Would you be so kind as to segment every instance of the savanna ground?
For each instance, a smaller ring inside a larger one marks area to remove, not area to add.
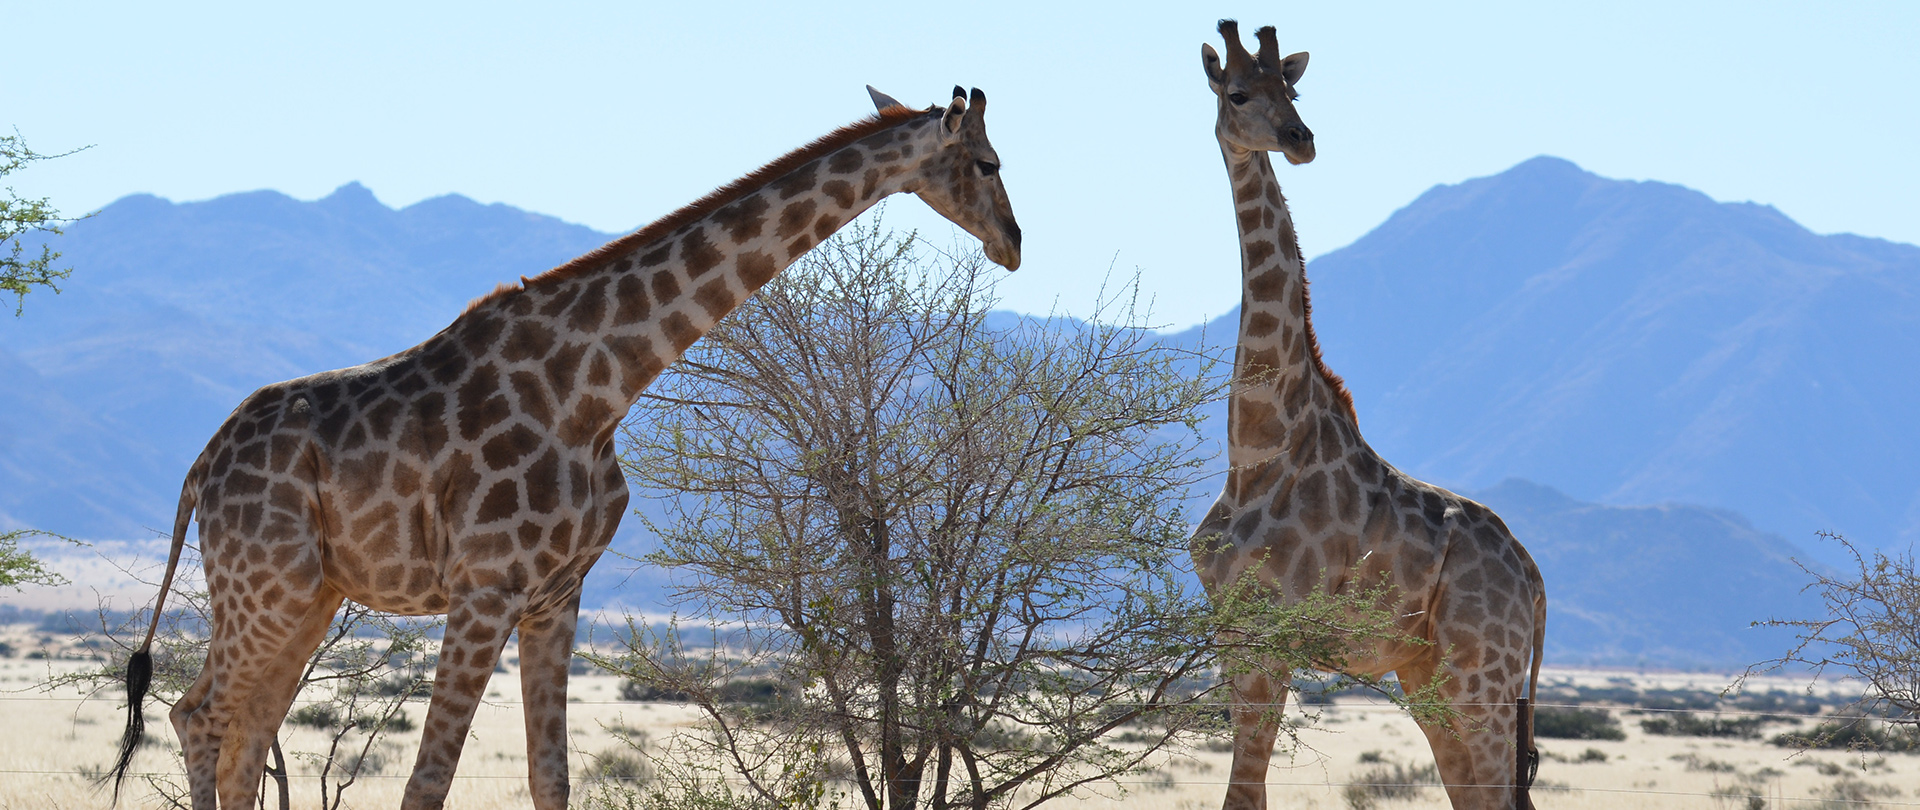
[[[1572,701],[1611,708],[1625,740],[1544,739],[1536,803],[1543,808],[1688,808],[1920,806],[1920,754],[1800,751],[1767,743],[1777,733],[1811,729],[1812,717],[1767,717],[1757,738],[1670,736],[1647,733],[1641,721],[1677,715],[1654,707],[1700,705],[1731,680],[1724,674],[1548,669],[1540,702]],[[0,808],[84,808],[105,806],[107,799],[86,778],[107,765],[124,719],[117,692],[85,701],[74,691],[46,692],[36,687],[52,674],[87,667],[96,652],[23,624],[0,628],[12,656],[0,659]],[[1277,753],[1269,779],[1273,806],[1293,808],[1446,808],[1438,787],[1399,789],[1390,785],[1431,778],[1421,772],[1430,762],[1424,739],[1412,721],[1386,703],[1346,694],[1327,704],[1288,709],[1301,745],[1291,753]],[[616,734],[642,733],[656,741],[694,724],[694,713],[683,705],[621,701],[618,679],[592,671],[573,678],[569,719],[578,797],[595,773],[630,773],[631,759]],[[473,727],[448,806],[478,810],[526,806],[524,742],[515,651],[510,647]],[[1063,807],[1123,806],[1159,810],[1217,807],[1230,758],[1221,744],[1180,752],[1128,784],[1049,805]],[[345,807],[395,807],[420,735],[397,732],[368,759],[373,767],[346,791]],[[150,708],[150,740],[135,760],[133,771],[179,773],[178,749],[162,713]],[[320,800],[312,763],[294,755],[294,805],[316,807]],[[323,733],[289,723],[281,736],[289,752],[325,750]],[[1750,684],[1748,694],[1770,692],[1804,704],[1804,686],[1784,678]],[[131,779],[129,808],[164,806],[144,783]],[[1692,714],[1734,721],[1759,714]],[[422,702],[405,710],[417,724],[426,710]]]

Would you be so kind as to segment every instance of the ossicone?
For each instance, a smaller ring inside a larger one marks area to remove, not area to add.
[[[1226,60],[1227,70],[1236,73],[1252,68],[1254,64],[1253,56],[1246,50],[1240,39],[1237,20],[1223,19],[1218,22],[1218,32],[1222,35],[1227,49]]]

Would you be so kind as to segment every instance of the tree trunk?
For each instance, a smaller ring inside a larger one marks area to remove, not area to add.
[[[280,741],[276,737],[270,749],[272,763],[266,770],[266,775],[275,781],[279,810],[290,810],[291,804],[289,778],[282,747]],[[264,805],[264,791],[261,800]]]

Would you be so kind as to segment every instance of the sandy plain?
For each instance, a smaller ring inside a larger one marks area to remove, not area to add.
[[[1644,733],[1637,721],[1650,716],[1614,709],[1628,735],[1624,741],[1541,740],[1544,759],[1534,797],[1540,808],[1741,808],[1754,807],[1813,808],[1920,806],[1920,755],[1799,752],[1753,740],[1660,736]],[[87,666],[85,650],[52,648],[47,658],[21,657],[36,647],[29,628],[16,626],[0,635],[13,641],[15,657],[0,659],[0,808],[95,808],[108,803],[85,777],[108,763],[124,718],[117,691],[87,700],[73,690],[46,691],[38,686],[53,674]],[[1301,747],[1276,755],[1268,778],[1273,808],[1353,808],[1347,785],[1399,766],[1411,769],[1431,762],[1424,739],[1413,722],[1390,705],[1343,697],[1330,706],[1311,707],[1317,717],[1300,730]],[[528,806],[517,671],[496,672],[469,739],[447,807],[483,810]],[[616,678],[592,673],[572,679],[569,720],[577,781],[593,771],[596,755],[623,750],[612,729],[641,729],[657,740],[692,725],[693,715],[682,706],[621,701]],[[1230,756],[1219,750],[1192,749],[1174,754],[1155,770],[1047,807],[1126,807],[1147,810],[1197,810],[1219,806]],[[394,734],[377,773],[366,774],[348,790],[343,808],[397,807],[419,734]],[[1543,683],[1663,689],[1721,689],[1730,679],[1726,674],[1548,670]],[[150,710],[150,729],[159,742],[143,747],[133,769],[145,773],[179,774],[178,750],[163,714]],[[1371,807],[1384,810],[1448,807],[1443,791],[1425,787],[1404,798],[1376,797]],[[292,788],[295,807],[319,807],[318,781],[309,765],[296,761]],[[288,725],[282,738],[289,751],[319,751],[325,740],[319,732]],[[158,794],[132,781],[126,807],[165,807]],[[1769,723],[1767,736],[1806,725],[1804,721]],[[416,722],[425,715],[423,703],[406,709]],[[1757,684],[1761,689],[1799,685],[1782,680]]]

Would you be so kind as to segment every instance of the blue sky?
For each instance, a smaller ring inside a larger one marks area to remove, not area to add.
[[[989,125],[1027,238],[1025,265],[1002,289],[1012,309],[1084,311],[1108,269],[1140,276],[1159,323],[1180,327],[1220,313],[1238,300],[1238,270],[1226,183],[1211,133],[1212,107],[1197,55],[1221,15],[1279,27],[1282,48],[1312,52],[1300,110],[1317,135],[1319,159],[1281,172],[1309,256],[1348,244],[1430,186],[1495,173],[1536,154],[1557,154],[1605,176],[1678,182],[1722,199],[1770,203],[1813,229],[1920,242],[1920,47],[1920,4],[1653,3],[1199,4],[1060,3],[832,4],[189,4],[0,2],[0,52],[7,54],[0,118],[43,152],[94,143],[94,149],[7,179],[24,195],[47,195],[73,213],[140,191],[184,201],[267,187],[311,199],[356,179],[396,207],[451,192],[546,213],[611,232],[635,227],[870,109],[861,86],[870,82],[912,104],[939,102],[956,82],[990,93]],[[887,219],[949,239],[949,229],[917,202],[900,200]]]

